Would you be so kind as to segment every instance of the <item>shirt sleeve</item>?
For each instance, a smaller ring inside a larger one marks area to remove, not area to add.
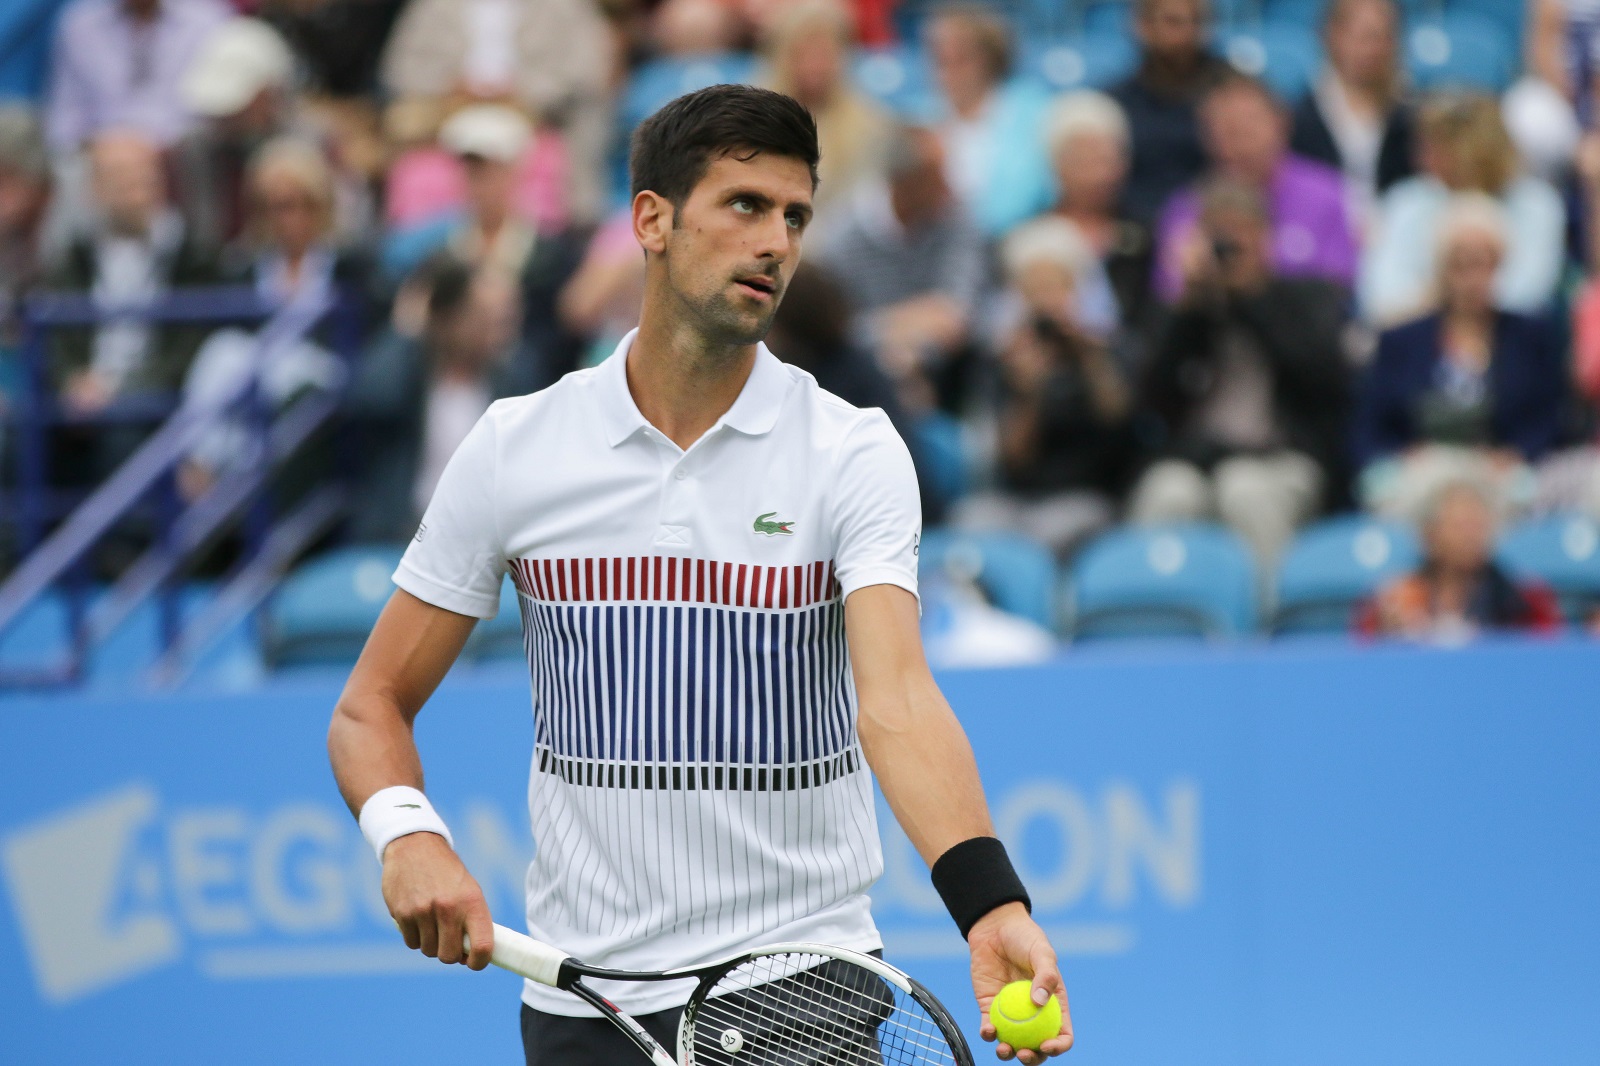
[[[393,577],[395,584],[423,601],[455,613],[486,619],[496,616],[500,590],[507,564],[499,533],[495,493],[497,453],[492,407],[476,424],[448,462],[417,531]]]
[[[835,546],[835,572],[845,598],[859,588],[877,584],[893,584],[918,596],[917,569],[922,520],[918,485],[910,453],[883,411],[874,409],[867,412],[842,442],[834,485],[833,530]]]

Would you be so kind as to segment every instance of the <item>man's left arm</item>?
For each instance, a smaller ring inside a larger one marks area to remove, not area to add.
[[[894,584],[876,584],[856,589],[846,600],[846,631],[859,700],[858,733],[867,759],[899,823],[930,868],[944,858],[957,862],[967,849],[983,853],[994,832],[972,750],[962,728],[931,675],[921,645],[916,597]],[[1036,1003],[1055,993],[1062,1003],[1062,1033],[1046,1042],[1040,1052],[997,1046],[998,1057],[1034,1065],[1070,1049],[1073,1039],[1066,994],[1053,948],[1022,902],[1004,902],[976,918],[967,935],[972,962],[973,987],[983,1016],[982,1035],[991,1041],[996,1035],[987,1015],[990,1001],[1006,983],[1030,979]],[[983,885],[972,886],[981,901]],[[960,844],[969,848],[951,853]]]

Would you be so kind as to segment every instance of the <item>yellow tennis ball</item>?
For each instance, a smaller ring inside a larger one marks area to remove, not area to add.
[[[1030,981],[1020,980],[1005,985],[991,1002],[989,1013],[1000,1040],[1015,1049],[1038,1050],[1044,1042],[1060,1033],[1062,1018],[1060,1002],[1055,995],[1051,995],[1043,1007],[1036,1006],[1031,998],[1032,986]]]

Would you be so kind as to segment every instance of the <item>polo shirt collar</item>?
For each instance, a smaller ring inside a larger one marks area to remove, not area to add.
[[[781,363],[763,343],[758,343],[755,361],[749,376],[734,403],[711,430],[726,425],[739,432],[751,435],[765,434],[773,428],[792,381]],[[609,445],[615,448],[637,432],[651,426],[634,401],[626,379],[626,357],[638,332],[637,327],[622,338],[614,352],[599,367],[600,411]]]

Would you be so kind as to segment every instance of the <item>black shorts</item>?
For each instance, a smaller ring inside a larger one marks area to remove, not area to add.
[[[521,1030],[527,1066],[645,1066],[649,1061],[613,1022],[603,1018],[575,1018],[542,1013],[524,1004],[521,1009]],[[678,1023],[682,1012],[681,1007],[665,1011],[635,1016],[636,1020],[675,1056]]]

